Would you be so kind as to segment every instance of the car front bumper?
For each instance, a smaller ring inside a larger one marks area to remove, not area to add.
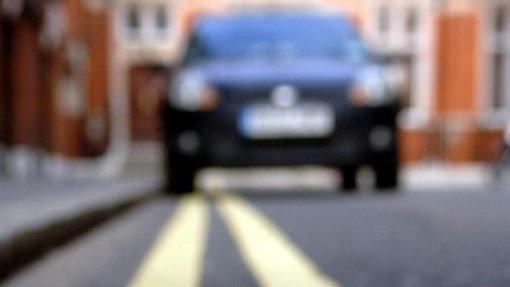
[[[334,134],[326,138],[316,139],[301,139],[255,140],[249,139],[240,134],[237,127],[238,111],[220,111],[197,113],[182,112],[166,105],[164,116],[167,138],[167,145],[170,155],[179,154],[180,158],[186,158],[201,167],[217,166],[224,167],[314,165],[339,166],[350,166],[368,164],[382,156],[396,156],[397,151],[396,124],[396,117],[398,110],[398,103],[392,103],[384,106],[359,108],[349,107],[335,109],[336,123]]]

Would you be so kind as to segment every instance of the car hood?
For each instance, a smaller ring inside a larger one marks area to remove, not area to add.
[[[283,60],[279,61],[261,60],[227,61],[211,61],[198,63],[187,68],[183,71],[183,74],[189,73],[198,74],[210,84],[220,86],[240,86],[245,85],[254,87],[259,86],[269,86],[281,84],[291,84],[297,86],[318,86],[331,85],[335,86],[345,84],[355,81],[358,75],[363,72],[377,70],[379,67],[366,63],[353,63],[342,61],[327,59]]]

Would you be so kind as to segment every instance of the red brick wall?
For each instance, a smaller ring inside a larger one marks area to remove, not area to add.
[[[171,73],[165,68],[161,68],[149,66],[140,66],[133,68],[130,72],[130,94],[131,138],[134,141],[148,141],[161,140],[162,136],[161,117],[160,118],[161,104],[166,94],[166,90],[169,85],[168,80]]]
[[[40,54],[38,48],[38,31],[37,26],[27,19],[21,19],[14,28],[13,48],[10,63],[13,96],[11,100],[11,115],[10,120],[12,141],[13,145],[22,145],[36,147],[40,145],[41,141],[41,124],[40,117],[41,113],[39,108],[42,103],[41,92]]]
[[[431,137],[430,132],[424,129],[410,130],[412,129],[401,129],[398,134],[399,150],[399,154],[400,158],[404,163],[417,162],[424,160],[430,154],[431,146],[430,148]]]
[[[87,135],[87,124],[91,124],[91,120],[103,122],[103,127],[107,130],[108,112],[107,94],[108,86],[108,46],[109,28],[107,11],[91,12],[84,6],[80,0],[61,0],[65,5],[67,21],[69,25],[67,31],[66,40],[62,48],[51,55],[51,82],[50,97],[53,103],[51,110],[51,133],[50,148],[52,152],[65,155],[70,157],[93,156],[101,155],[106,149],[107,143],[107,131],[103,131],[102,135],[91,137]],[[87,56],[85,67],[86,73],[81,80],[85,87],[85,105],[83,113],[77,116],[69,116],[58,108],[55,87],[69,74],[70,64],[68,58],[61,56],[74,43],[85,44]]]
[[[438,69],[437,74],[437,102],[436,110],[441,114],[448,114],[454,112],[474,113],[477,109],[476,100],[478,89],[478,81],[477,77],[478,73],[478,56],[480,51],[479,42],[479,20],[475,15],[467,14],[465,15],[444,15],[440,16],[438,26],[438,52],[437,65]]]
[[[55,91],[59,80],[64,71],[63,62],[63,57],[64,49],[61,47],[53,51],[48,52],[46,56],[45,75],[45,81],[44,92],[47,103],[47,113],[46,117],[47,123],[45,143],[45,149],[52,153],[63,150],[60,139],[64,137],[63,132],[65,129],[64,122],[59,113],[57,107],[57,101]]]
[[[107,128],[108,124],[108,104],[107,100],[109,75],[108,74],[109,42],[108,42],[110,30],[109,25],[108,13],[106,10],[96,14],[84,12],[84,16],[87,20],[86,30],[82,32],[86,42],[89,47],[89,68],[87,78],[88,80],[87,85],[88,87],[86,117],[87,121],[100,120],[105,123],[104,127]],[[83,155],[90,156],[94,156],[102,154],[106,149],[108,139],[107,134],[106,130],[103,137],[98,134],[92,137],[87,137],[87,144]]]
[[[10,95],[8,81],[9,74],[8,67],[8,58],[10,60],[8,43],[10,43],[8,28],[8,22],[0,18],[0,144],[4,144],[4,145],[9,143],[8,134],[8,129],[9,117],[8,118],[9,107],[8,109]]]

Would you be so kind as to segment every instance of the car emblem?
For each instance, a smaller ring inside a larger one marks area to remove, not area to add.
[[[289,107],[295,105],[299,99],[299,92],[295,87],[288,85],[284,85],[276,88],[272,91],[271,98],[273,104],[279,107]]]

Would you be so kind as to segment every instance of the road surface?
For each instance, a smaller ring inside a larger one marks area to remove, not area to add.
[[[510,193],[502,189],[498,191],[478,190],[463,191],[447,190],[439,192],[400,192],[393,194],[378,194],[367,191],[353,195],[338,194],[333,192],[278,192],[234,191],[208,196],[195,195],[182,198],[163,197],[141,205],[119,216],[42,258],[6,282],[6,286],[259,286],[390,286],[394,287],[445,286],[510,286]]]

